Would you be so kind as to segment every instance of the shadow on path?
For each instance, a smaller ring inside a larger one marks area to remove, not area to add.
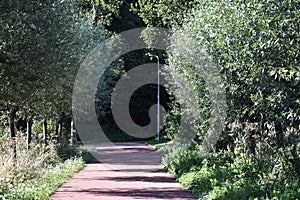
[[[81,171],[75,175],[69,180],[50,198],[51,200],[80,199],[123,200],[144,199],[170,199],[174,200],[179,199],[195,199],[191,194],[178,183],[175,180],[175,178],[168,174],[160,163],[160,156],[153,148],[139,143],[116,143],[116,145],[112,146],[105,144],[98,144],[93,146],[97,151],[96,158]]]

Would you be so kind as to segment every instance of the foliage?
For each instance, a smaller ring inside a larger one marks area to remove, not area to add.
[[[210,114],[210,91],[205,90],[206,85],[202,83],[204,71],[195,70],[194,63],[206,65],[199,53],[204,51],[214,62],[225,83],[223,89],[226,93],[227,99],[227,116],[224,129],[216,147],[216,151],[201,155],[200,149],[181,151],[172,151],[167,154],[165,163],[168,169],[176,175],[182,183],[188,187],[201,199],[299,199],[299,178],[300,174],[299,127],[299,115],[300,111],[299,96],[300,59],[299,20],[299,1],[229,1],[205,0],[198,3],[185,20],[181,27],[174,26],[174,35],[168,53],[168,64],[165,68],[166,72],[175,77],[175,81],[170,81],[170,88],[190,85],[191,94],[196,94],[199,100],[197,109],[187,106],[179,110],[175,105],[174,112],[182,114],[193,109],[199,122],[190,125],[197,131],[199,139],[197,143],[201,145],[201,136],[205,133],[209,124]],[[176,94],[178,103],[192,101],[183,94]],[[168,129],[176,133],[177,121],[169,121]]]
[[[200,155],[199,153],[199,149],[194,148],[187,151],[174,153],[174,151],[170,160],[170,155],[165,155],[164,159],[169,159],[167,163],[166,168],[174,174],[178,178],[182,185],[186,187],[190,190],[200,199],[275,199],[295,199],[299,198],[299,178],[293,179],[290,178],[291,174],[288,174],[282,162],[282,155],[278,155],[275,159],[269,166],[269,171],[261,171],[261,161],[244,153],[234,153],[230,150],[221,151],[216,153],[212,153]]]
[[[97,88],[96,97],[96,102],[97,116],[99,120],[99,121],[107,119],[109,114],[111,113],[110,106],[111,108],[111,93],[112,93],[117,82],[125,72],[124,69],[124,63],[120,61],[115,63],[114,63],[105,71],[103,75],[99,81]]]
[[[134,12],[149,26],[157,26],[172,27],[175,34],[171,37],[172,43],[168,51],[168,63],[163,70],[175,79],[170,79],[168,86],[172,96],[173,87],[189,86],[182,93],[174,94],[177,98],[167,120],[166,135],[171,139],[177,139],[181,116],[188,115],[186,122],[192,130],[197,132],[197,136],[191,148],[176,148],[176,144],[171,142],[167,148],[159,148],[166,154],[162,161],[175,176],[201,199],[299,199],[300,153],[299,137],[300,111],[299,91],[300,81],[300,48],[299,31],[300,17],[299,0],[262,1],[202,0],[186,1],[154,0],[122,1],[118,0],[100,1],[96,0],[76,1],[57,1],[53,0],[23,1],[12,0],[8,2],[0,1],[0,26],[3,33],[0,39],[0,107],[1,119],[0,136],[6,134],[6,120],[21,115],[27,118],[35,116],[36,121],[47,116],[53,118],[70,112],[72,85],[81,60],[99,42],[103,40],[103,29],[100,22],[110,31],[116,32],[137,26],[144,25],[137,16],[129,14],[129,3]],[[17,145],[17,163],[10,153],[5,140],[0,142],[1,156],[1,194],[8,198],[16,198],[8,195],[20,195],[27,198],[44,198],[51,193],[48,187],[49,180],[59,180],[56,186],[61,184],[60,177],[51,172],[59,166],[67,166],[60,161],[80,156],[92,159],[87,150],[69,146],[67,138],[61,137],[55,147],[38,145],[25,152],[24,142]],[[196,69],[192,64],[208,65],[201,52],[210,57],[225,82],[224,90],[227,96],[227,115],[225,127],[214,152],[203,153],[199,149],[212,117],[211,92],[206,89],[206,84],[203,77],[207,72]],[[118,134],[113,134],[112,117],[109,108],[111,91],[124,71],[144,60],[144,57],[135,52],[122,58],[125,63],[113,63],[113,67],[105,73],[105,77],[100,81],[96,101],[100,123],[104,123],[113,138],[121,139]],[[138,102],[135,106],[136,112],[141,111],[141,107],[150,103],[149,97],[145,103],[142,99],[136,98]],[[34,124],[34,132],[42,132],[42,124]],[[35,181],[47,182],[45,188],[31,189],[43,185]],[[144,34],[149,41],[156,36]],[[50,123],[49,128],[54,131],[54,124]],[[43,179],[44,170],[50,170]],[[184,101],[185,107],[177,106]],[[78,3],[86,10],[80,10]],[[122,19],[124,24],[117,26]],[[189,97],[186,92],[195,95]],[[88,14],[82,17],[80,13]],[[66,168],[62,167],[64,175]]]
[[[32,128],[33,133],[37,134],[41,134],[43,131],[43,121],[34,121]],[[52,136],[55,132],[55,123],[52,119],[48,119],[50,120],[47,120],[47,126],[48,132],[51,136],[52,133]]]
[[[76,157],[81,157],[86,163],[90,162],[93,158],[92,153],[93,149],[88,149],[83,147],[77,146],[72,146],[67,138],[63,137],[60,137],[58,143],[56,143],[55,148],[56,151],[58,156],[63,160],[67,160]]]
[[[190,9],[194,7],[197,3],[197,1],[193,0],[192,1],[178,0],[174,1],[170,0],[159,0],[161,1],[155,0],[138,0],[138,1],[132,4],[132,11],[136,12],[139,16],[143,20],[145,24],[149,26],[160,27],[170,27],[171,25],[178,24],[176,25],[182,24],[186,15]]]
[[[79,158],[74,159],[70,159],[63,163],[61,163],[53,168],[44,171],[44,174],[40,178],[34,179],[15,185],[8,186],[7,188],[2,188],[0,192],[0,197],[7,199],[48,199],[57,189],[59,187],[68,179],[75,173],[84,167],[84,162]]]
[[[1,7],[2,9],[0,26],[5,34],[1,38],[0,66],[1,72],[1,90],[2,98],[1,100],[2,110],[8,109],[5,105],[15,106],[27,116],[29,111],[33,115],[41,116],[50,115],[54,116],[63,112],[69,112],[71,99],[72,85],[81,61],[86,55],[98,42],[103,40],[103,32],[101,27],[95,25],[91,17],[81,17],[79,14],[80,10],[75,1],[60,1],[48,0],[46,1],[11,1],[7,4],[3,1]]]
[[[107,32],[106,32],[109,36],[114,33],[118,33],[135,28],[142,27],[144,26],[144,24],[137,14],[130,11],[131,4],[137,1],[135,0],[126,0],[128,1],[116,0],[101,1],[97,0],[85,0],[81,3],[83,8],[83,12],[94,17],[95,22],[100,22],[105,28]]]
[[[199,152],[195,150],[195,147],[190,147],[187,151],[185,148],[181,148],[171,149],[173,145],[164,145],[166,146],[162,146],[159,150],[163,152],[164,152],[164,156],[162,159],[162,163],[167,167],[168,171],[172,172],[174,174],[179,177],[190,170],[193,166],[196,166],[201,163],[201,158]]]
[[[275,7],[271,7],[269,2],[235,2],[203,1],[193,12],[182,27],[174,34],[172,47],[169,52],[169,65],[165,68],[172,76],[177,77],[173,84],[178,87],[186,82],[190,83],[192,92],[199,95],[199,109],[194,112],[199,113],[200,124],[194,124],[196,129],[200,127],[199,132],[205,132],[207,125],[209,102],[201,77],[201,71],[195,70],[193,66],[184,59],[188,54],[190,60],[197,60],[199,51],[205,49],[215,62],[219,70],[224,76],[226,87],[222,89],[227,91],[227,128],[227,144],[232,145],[233,138],[242,130],[247,140],[249,153],[255,153],[257,141],[265,141],[280,148],[285,146],[293,146],[299,137],[296,133],[299,129],[299,104],[297,100],[299,96],[298,92],[300,71],[297,67],[299,63],[299,43],[297,39],[299,15],[297,4],[287,1],[274,3]],[[182,39],[184,36],[198,45],[190,47],[183,47]],[[177,95],[179,102],[187,100],[184,95]],[[290,133],[294,138],[293,142],[287,137]],[[283,71],[290,73],[289,77]],[[271,134],[274,129],[275,135]],[[290,50],[291,54],[287,54]]]
[[[84,166],[84,162],[89,162],[92,158],[90,150],[77,147],[64,146],[67,150],[63,150],[69,154],[65,154],[65,161],[64,163],[61,156],[57,151],[57,147],[55,144],[51,143],[47,146],[39,144],[33,145],[28,151],[27,149],[26,142],[20,138],[17,141],[17,160],[15,161],[9,149],[9,141],[2,138],[0,144],[1,153],[0,156],[0,161],[2,164],[0,167],[0,197],[8,199],[46,199],[61,185],[73,174],[79,170]]]
[[[23,140],[19,139],[17,143],[17,151],[18,155],[17,160],[19,162],[15,162],[10,153],[9,149],[9,142],[2,138],[1,145],[1,163],[3,163],[1,167],[1,181],[1,185],[6,184],[13,182],[22,182],[35,177],[39,175],[37,173],[40,168],[44,168],[50,166],[52,166],[59,163],[59,158],[54,151],[53,146],[45,147],[41,145],[36,145],[28,152],[25,151],[26,146]]]
[[[122,1],[120,0],[110,0],[106,1],[92,0],[86,0],[84,1],[83,1],[81,6],[83,7],[85,13],[89,13],[95,17],[94,21],[100,21],[103,25],[108,26],[110,26],[112,22],[113,18],[116,18],[120,16],[120,6],[122,5]]]

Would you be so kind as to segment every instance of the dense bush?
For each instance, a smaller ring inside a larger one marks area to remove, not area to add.
[[[175,85],[187,85],[183,82],[189,82],[193,91],[199,95],[199,105],[202,113],[205,108],[204,104],[208,101],[201,101],[207,96],[203,96],[203,82],[199,80],[205,71],[201,69],[197,71],[192,64],[197,62],[201,65],[205,65],[199,56],[203,48],[212,59],[225,80],[225,89],[227,93],[227,105],[228,111],[227,128],[231,130],[238,127],[252,126],[250,132],[255,132],[258,137],[265,139],[272,128],[277,132],[273,140],[275,145],[281,147],[285,144],[283,136],[292,131],[291,137],[299,137],[296,133],[299,128],[299,91],[298,93],[300,75],[299,64],[299,15],[298,3],[294,1],[268,1],[264,2],[254,1],[237,2],[233,1],[214,1],[208,0],[198,4],[182,28],[176,31],[173,40],[173,44],[169,52],[169,65],[164,69],[176,77]],[[186,97],[178,94],[179,101],[187,101]],[[187,39],[191,43],[184,43]]]
[[[167,167],[168,171],[172,172],[174,174],[179,177],[190,170],[195,166],[196,166],[201,163],[201,158],[199,152],[194,148],[196,147],[190,147],[189,149],[185,150],[185,148],[180,148],[176,147],[176,148],[170,151],[169,148],[171,147],[167,146],[165,146],[160,149],[160,151],[164,151],[164,155],[165,155],[162,159],[162,163]]]
[[[187,113],[191,112],[189,101],[197,101],[198,105],[197,109],[192,110],[199,122],[192,124],[198,135],[197,142],[201,147],[202,139],[209,125],[211,106],[211,92],[204,89],[208,86],[202,81],[208,77],[203,77],[217,69],[223,79],[225,84],[222,89],[226,92],[227,106],[227,115],[224,129],[218,141],[215,151],[202,156],[195,156],[199,150],[174,151],[165,157],[176,158],[166,163],[168,168],[178,176],[179,180],[201,198],[206,199],[249,199],[253,198],[266,199],[299,199],[300,154],[299,141],[300,108],[299,104],[300,68],[300,34],[300,18],[299,1],[230,1],[204,0],[199,2],[184,22],[182,27],[176,27],[169,53],[169,63],[165,68],[166,72],[175,77],[175,81],[170,81],[171,87],[179,87],[185,85],[190,85],[190,89],[199,99],[188,99],[186,93],[176,94],[179,102],[183,102],[189,106],[181,108],[181,113]],[[176,129],[177,125],[171,121],[168,125],[170,130]],[[199,158],[198,163],[190,159],[190,157]],[[195,65],[203,66],[199,70]]]
[[[293,178],[292,174],[288,174],[286,169],[285,162],[282,158],[282,155],[275,156],[272,170],[268,172],[260,170],[262,161],[253,156],[249,156],[244,153],[235,153],[230,150],[221,151],[216,153],[211,153],[203,155],[199,154],[199,149],[194,148],[183,152],[178,151],[172,154],[172,158],[170,160],[170,155],[165,155],[164,159],[168,159],[168,162],[164,162],[168,170],[174,173],[181,183],[195,194],[199,199],[252,199],[256,198],[263,199],[296,199],[300,198],[300,182],[299,177]]]

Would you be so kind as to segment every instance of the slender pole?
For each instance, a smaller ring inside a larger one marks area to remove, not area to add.
[[[157,139],[159,143],[160,140],[160,69],[159,65],[160,63],[159,58],[160,57],[156,56],[157,60],[157,77],[158,81],[157,94]]]
[[[152,60],[153,56],[154,57],[157,59],[157,82],[158,80],[157,85],[158,83],[157,92],[157,140],[159,143],[160,139],[160,61],[158,56],[156,55],[155,55],[148,53],[148,54]]]

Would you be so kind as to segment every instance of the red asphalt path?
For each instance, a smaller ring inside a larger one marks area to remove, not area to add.
[[[187,199],[195,199],[192,195],[177,182],[175,180],[171,175],[166,172],[160,162],[160,156],[153,148],[139,143],[114,143],[114,145],[112,146],[105,144],[94,145],[97,151],[97,161],[86,165],[81,171],[72,176],[66,183],[62,185],[50,199],[51,200],[66,200],[70,199],[75,200],[91,200],[95,199],[108,200],[125,200],[148,199],[168,199],[172,200]]]

